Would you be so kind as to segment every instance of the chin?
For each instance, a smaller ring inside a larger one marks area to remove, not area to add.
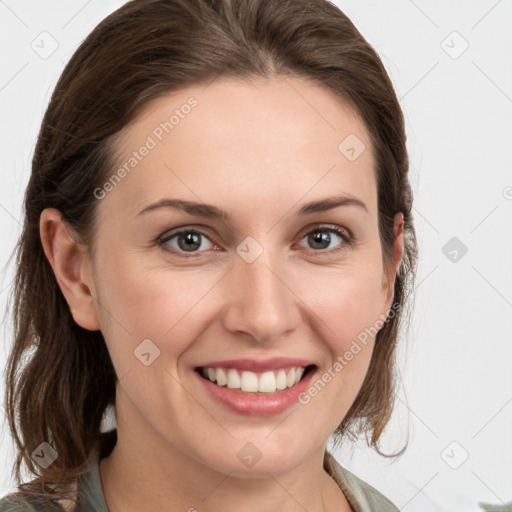
[[[233,446],[240,444],[234,441],[231,446],[221,452],[218,456],[211,454],[206,458],[202,458],[203,463],[207,464],[212,470],[238,478],[268,478],[269,473],[274,476],[289,473],[302,464],[310,456],[304,451],[298,451],[290,447],[289,448],[281,444],[277,446],[268,446],[268,439],[267,442],[267,447],[260,446],[264,443],[259,444],[260,448],[257,447],[259,441],[242,443],[240,448],[233,451]]]

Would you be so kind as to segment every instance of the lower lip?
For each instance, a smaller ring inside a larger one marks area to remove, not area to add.
[[[299,401],[297,400],[300,394],[306,391],[315,371],[310,370],[301,380],[300,382],[292,387],[267,395],[258,395],[246,393],[225,387],[221,387],[204,378],[196,372],[198,378],[211,396],[219,402],[233,411],[242,414],[252,416],[269,416],[276,415],[283,412]]]

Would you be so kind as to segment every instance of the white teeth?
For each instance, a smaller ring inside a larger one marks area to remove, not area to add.
[[[229,369],[228,371],[227,382],[227,387],[233,389],[240,389],[241,385],[241,380],[239,375],[237,371],[233,369]]]
[[[245,392],[258,392],[258,377],[255,373],[248,371],[243,371],[241,375],[241,390]]]
[[[219,386],[223,386],[227,384],[227,378],[225,373],[223,369],[221,368],[217,368],[216,371],[216,381]]]
[[[286,373],[284,370],[280,370],[277,375],[276,380],[276,387],[278,390],[282,390],[286,388],[287,386],[287,378]]]
[[[293,367],[289,372],[287,376],[287,386],[290,387],[295,383],[295,370]]]
[[[258,391],[263,392],[276,392],[276,378],[274,372],[270,371],[262,373],[259,379]]]
[[[201,372],[204,377],[220,386],[226,386],[231,389],[239,389],[243,392],[253,392],[274,393],[293,386],[299,382],[304,374],[305,368],[299,367],[287,370],[269,371],[264,372],[259,375],[250,371],[243,371],[240,373],[235,369],[211,368],[202,368]]]

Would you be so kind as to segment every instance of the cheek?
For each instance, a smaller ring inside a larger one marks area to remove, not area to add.
[[[332,272],[322,278],[316,275],[314,281],[303,282],[300,293],[312,311],[312,317],[317,316],[316,323],[321,329],[323,339],[328,340],[334,353],[338,354],[345,351],[352,341],[378,323],[384,302],[384,294],[382,288],[382,275],[380,267],[376,264],[368,264],[356,267],[340,269],[339,272]]]
[[[308,427],[311,431],[324,432],[332,432],[343,420],[356,398],[366,377],[374,346],[374,338],[378,330],[374,329],[380,312],[378,299],[380,281],[375,279],[376,274],[367,273],[365,279],[353,274],[342,276],[337,280],[331,279],[330,286],[335,288],[329,293],[311,294],[311,298],[321,296],[323,300],[317,300],[313,309],[318,318],[315,324],[324,346],[329,352],[326,362],[303,395],[298,399],[308,413]]]
[[[170,268],[161,263],[157,266],[148,266],[144,254],[117,254],[110,248],[108,258],[104,258],[97,276],[101,305],[102,329],[118,373],[125,372],[134,364],[134,351],[147,338],[166,356],[166,363],[176,369],[180,357],[216,317],[221,305],[229,305],[232,293],[229,275],[224,282],[225,267],[207,271],[202,268]],[[377,258],[362,254],[357,262],[337,267],[312,266],[307,269],[290,267],[285,271],[284,280],[293,292],[287,295],[290,307],[300,309],[304,325],[297,325],[298,332],[314,331],[323,345],[320,350],[329,352],[333,360],[350,349],[353,340],[359,339],[375,324],[382,307],[380,267],[376,264]],[[368,363],[371,353],[371,339],[367,336],[368,350],[361,350],[356,363],[350,365],[352,371]]]
[[[150,268],[142,262],[142,257],[138,257],[110,259],[116,264],[108,263],[103,266],[98,275],[103,334],[113,352],[114,362],[127,366],[133,363],[130,357],[142,341],[148,339],[163,353],[170,355],[169,361],[173,366],[180,354],[184,352],[201,328],[200,318],[204,320],[209,301],[215,292],[214,287],[221,275],[188,270],[174,271],[164,268]]]

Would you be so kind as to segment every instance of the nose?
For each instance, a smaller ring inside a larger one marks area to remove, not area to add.
[[[294,292],[291,273],[285,269],[286,262],[279,259],[278,255],[274,256],[265,251],[254,261],[249,263],[242,258],[237,259],[233,269],[228,275],[225,290],[227,307],[224,316],[224,327],[239,337],[244,335],[254,341],[265,343],[272,343],[281,339],[290,332],[297,328],[301,319],[300,307],[301,301]]]

